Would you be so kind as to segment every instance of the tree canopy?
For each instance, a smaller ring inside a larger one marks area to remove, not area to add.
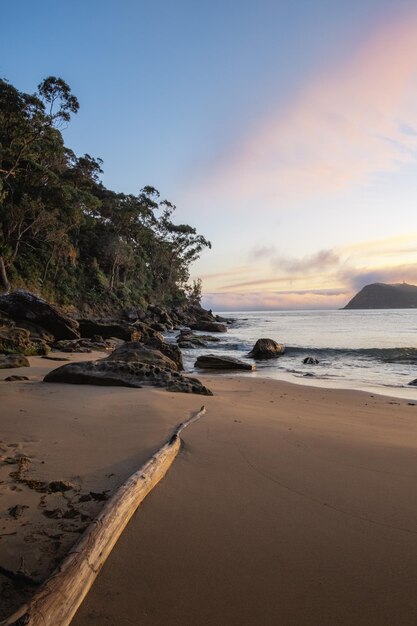
[[[0,79],[0,283],[5,291],[15,287],[26,287],[60,304],[91,308],[142,305],[149,302],[171,305],[183,303],[191,288],[188,284],[190,265],[210,243],[191,226],[173,223],[175,206],[166,200],[161,200],[159,192],[151,186],[145,186],[137,195],[120,193],[107,189],[101,181],[102,161],[87,154],[80,157],[64,145],[62,131],[79,109],[79,102],[63,79],[51,76],[39,83],[36,94],[22,93],[7,81]]]

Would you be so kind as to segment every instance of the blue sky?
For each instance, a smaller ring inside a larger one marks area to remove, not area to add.
[[[64,77],[80,100],[81,109],[65,133],[66,143],[80,153],[86,152],[104,159],[104,183],[115,189],[134,193],[147,183],[156,186],[163,196],[177,204],[177,220],[190,222],[211,239],[214,247],[197,264],[193,274],[203,277],[207,304],[215,308],[302,307],[339,307],[366,278],[413,281],[417,242],[414,125],[417,121],[416,76],[412,66],[417,67],[417,13],[415,2],[374,0],[343,2],[324,0],[210,2],[56,1],[24,2],[3,4],[0,73],[22,90],[33,91],[41,79],[50,74]]]

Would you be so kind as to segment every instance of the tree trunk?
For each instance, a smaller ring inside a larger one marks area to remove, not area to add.
[[[11,286],[8,279],[7,274],[7,273],[4,261],[3,256],[0,256],[0,281],[3,288],[3,292],[6,294],[10,293]]]

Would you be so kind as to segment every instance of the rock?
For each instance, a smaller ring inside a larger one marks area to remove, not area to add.
[[[159,322],[154,322],[151,324],[151,328],[156,331],[159,332],[165,332],[167,329],[166,325],[163,324]]]
[[[195,323],[190,323],[190,328],[193,330],[210,332],[214,332],[223,333],[227,332],[227,328],[225,324],[220,323],[216,321],[208,321],[202,320]]]
[[[64,314],[56,307],[50,304],[43,299],[25,290],[18,290],[7,295],[0,296],[0,310],[17,322],[23,320],[40,327],[54,336],[56,340],[65,339],[73,339],[79,337],[78,326],[77,322]]]
[[[179,335],[177,338],[177,342],[178,346],[182,349],[191,349],[197,347],[207,347],[207,342],[218,342],[221,340],[217,337],[214,337],[210,335],[195,335],[192,331],[187,329],[188,330],[181,330]]]
[[[26,381],[30,380],[27,376],[17,375],[12,375],[5,378],[4,381],[13,382],[22,381]]]
[[[8,511],[9,515],[15,519],[17,519],[22,516],[25,510],[29,508],[29,507],[30,506],[18,504],[8,509]]]
[[[110,339],[108,340],[95,341],[87,339],[78,339],[76,340],[62,340],[53,344],[53,348],[58,351],[65,352],[88,353],[92,352],[93,350],[100,351],[105,351],[103,352],[114,350],[116,346],[116,342]]]
[[[55,341],[54,335],[47,331],[45,329],[38,325],[21,319],[18,323],[19,328],[23,328],[29,331],[31,341],[42,341],[51,344]]]
[[[43,356],[41,357],[44,359],[54,361],[70,361],[70,359],[65,357],[44,356]]]
[[[71,490],[75,488],[73,484],[71,482],[67,481],[58,480],[56,481],[51,481],[48,485],[48,490],[51,492],[65,492]]]
[[[196,379],[183,376],[179,373],[171,370],[137,362],[125,362],[106,359],[100,360],[66,364],[50,372],[45,376],[44,381],[49,382],[114,386],[121,386],[139,388],[143,386],[153,386],[166,388],[170,391],[208,395],[213,394]]]
[[[183,349],[189,347],[193,348],[200,347],[207,347],[207,344],[205,342],[194,336],[190,335],[191,336],[185,336],[177,340],[178,346]]]
[[[219,356],[210,354],[208,355],[203,355],[198,357],[195,363],[195,366],[203,369],[240,370],[255,370],[256,366],[232,357],[226,356]]]
[[[314,357],[308,356],[303,359],[303,364],[306,364],[315,365],[319,364],[319,360],[318,359]]]
[[[271,339],[266,338],[258,339],[254,347],[248,356],[257,359],[264,359],[275,358],[283,354],[285,350],[285,347]]]
[[[17,353],[24,354],[28,356],[41,355],[47,354],[50,349],[48,345],[40,340],[36,342],[31,341],[29,330],[22,328],[18,328],[14,326],[4,326],[0,328],[0,352],[7,353]]]
[[[170,359],[176,364],[179,371],[184,369],[183,366],[183,360],[181,351],[178,345],[173,344],[166,342],[160,334],[155,332],[154,336],[150,336],[144,340],[144,344],[149,347],[160,351],[164,355]]]
[[[116,338],[126,341],[139,341],[142,337],[142,335],[139,328],[134,325],[124,322],[119,322],[113,321],[109,322],[97,320],[83,319],[78,320],[80,332],[83,338],[90,338],[95,335],[99,335],[104,339]]]
[[[135,362],[144,363],[157,366],[163,368],[168,368],[174,371],[178,370],[177,363],[157,349],[145,345],[139,342],[126,342],[109,355],[105,360],[120,361],[130,363]]]
[[[228,324],[231,324],[235,322],[235,319],[231,318],[227,318],[217,315],[215,317],[216,321]]]
[[[178,342],[178,347],[183,350],[186,349],[195,349],[197,346],[198,345],[193,342],[185,341],[182,341]],[[206,347],[206,344],[203,344],[203,347]]]
[[[417,386],[417,379],[414,379],[414,380],[408,383],[408,385],[415,386]]]
[[[0,369],[16,368],[23,367],[29,367],[30,365],[28,359],[24,355],[20,354],[11,354],[7,355],[0,355]]]

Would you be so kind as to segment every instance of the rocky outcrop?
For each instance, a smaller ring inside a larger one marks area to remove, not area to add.
[[[123,343],[122,340],[114,338],[105,340],[100,337],[93,337],[92,339],[62,340],[53,344],[54,349],[61,352],[78,353],[90,353],[93,351],[99,351],[108,352],[113,350]]]
[[[225,324],[215,321],[211,321],[201,320],[201,321],[189,324],[191,330],[210,332],[223,333],[227,332],[227,327]]]
[[[24,355],[20,354],[12,354],[6,355],[0,354],[0,369],[16,368],[23,367],[29,367],[30,365],[28,359]]]
[[[138,362],[156,366],[162,368],[167,368],[177,372],[178,368],[177,363],[157,349],[149,347],[139,342],[127,342],[112,352],[105,360],[119,361],[129,363],[133,363]]]
[[[83,338],[90,338],[97,335],[105,339],[115,338],[127,341],[138,341],[142,339],[142,333],[140,328],[126,322],[83,319],[78,320],[80,333]]]
[[[208,335],[195,335],[192,331],[188,330],[182,330],[177,338],[177,342],[179,347],[183,349],[189,349],[197,347],[207,347],[207,343],[215,342],[219,342],[221,340],[217,337],[215,337]]]
[[[86,384],[108,386],[121,386],[139,388],[146,386],[154,386],[164,388],[170,391],[206,395],[212,395],[211,391],[194,378],[189,378],[167,368],[163,368],[153,365],[136,362],[125,362],[106,359],[100,360],[66,364],[48,373],[43,380],[47,382],[78,384]]]
[[[232,323],[234,320],[226,318],[220,318],[212,314],[212,312],[205,309],[199,304],[195,303],[189,303],[184,306],[179,306],[175,307],[169,311],[169,316],[174,326],[178,327],[185,326],[191,327],[192,324],[197,324],[222,322],[228,324]]]
[[[46,355],[49,351],[49,346],[42,340],[31,337],[29,330],[12,326],[0,326],[0,353],[17,353],[29,356],[40,355]]]
[[[249,356],[255,359],[267,359],[274,358],[278,357],[284,353],[285,349],[284,345],[280,344],[273,340],[268,338],[262,338],[257,340],[257,342],[248,356]]]
[[[347,309],[388,309],[411,308],[417,308],[417,286],[404,283],[400,284],[394,284],[374,283],[365,286],[354,296],[344,308]]]
[[[148,347],[158,350],[163,354],[176,363],[178,370],[183,370],[183,361],[182,354],[180,349],[177,345],[166,342],[163,338],[159,333],[155,333],[155,334],[144,339],[143,343]]]
[[[25,290],[18,290],[6,295],[0,296],[0,311],[4,313],[19,325],[21,321],[27,322],[43,329],[54,336],[55,340],[66,339],[74,339],[80,337],[77,322],[64,314],[56,307],[50,304],[43,299]]]
[[[210,354],[208,355],[203,355],[198,357],[195,363],[195,367],[203,369],[228,370],[255,370],[257,366],[232,357],[226,356],[219,356]]]

